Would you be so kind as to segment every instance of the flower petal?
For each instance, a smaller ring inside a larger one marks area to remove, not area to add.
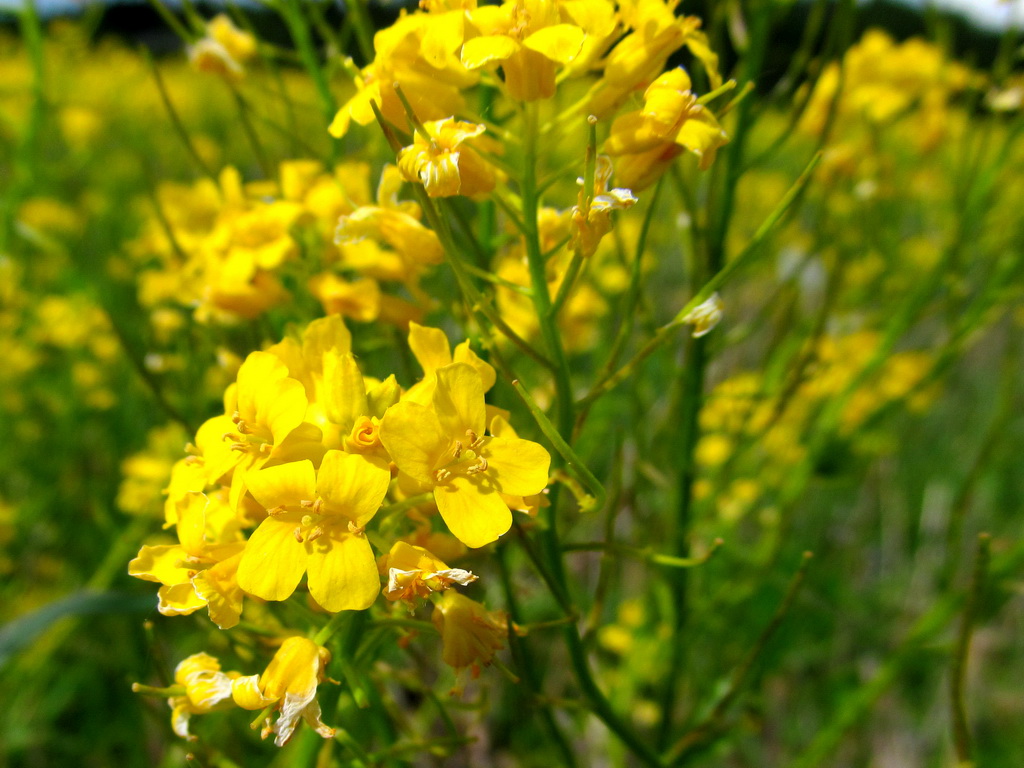
[[[265,509],[270,510],[280,507],[297,507],[301,500],[314,500],[316,493],[316,476],[312,461],[302,460],[283,464],[247,473],[246,484],[250,493]]]
[[[295,429],[303,422],[308,402],[303,384],[296,379],[286,378],[269,386],[264,386],[257,398],[257,420],[259,424],[264,424],[270,429],[274,444],[279,444]]]
[[[306,569],[306,549],[294,538],[295,523],[267,517],[250,537],[238,568],[237,580],[240,587],[246,592],[266,600],[285,600],[295,591]]]
[[[351,454],[336,450],[326,452],[317,477],[315,494],[326,501],[325,515],[342,515],[359,526],[365,525],[374,515],[379,508],[387,492],[391,477],[387,465],[380,459],[359,454]]]
[[[357,418],[367,414],[369,409],[366,392],[366,387],[362,374],[354,357],[351,353],[340,354],[335,352],[331,352],[324,355],[323,359],[325,399],[324,405],[329,420],[337,425],[341,433],[348,433],[352,428]]]
[[[222,630],[231,628],[237,625],[242,611],[243,593],[237,582],[237,572],[243,553],[239,553],[196,575],[193,579],[193,588],[197,595],[207,603],[211,620]]]
[[[512,521],[511,512],[498,493],[492,489],[482,488],[480,479],[455,476],[447,484],[436,486],[434,497],[441,515],[452,534],[466,545],[473,548],[481,547],[496,540],[510,529]]]
[[[161,587],[158,591],[158,611],[163,615],[171,616],[188,615],[205,606],[206,602],[196,594],[191,584],[186,581],[185,583]]]
[[[550,455],[540,444],[531,441],[515,438],[503,438],[493,437],[488,440],[480,453],[487,459],[489,466],[487,473],[495,482],[502,493],[518,496],[526,496],[538,493],[547,485],[549,477]]]
[[[308,544],[308,580],[310,593],[320,606],[331,612],[346,610],[363,610],[371,606],[380,590],[380,577],[370,544],[364,535],[337,532],[320,538]]]
[[[207,497],[200,493],[188,493],[183,498],[177,509],[179,515],[176,528],[179,540],[187,553],[194,556],[202,556],[205,549],[206,509],[208,502]]]
[[[494,368],[488,363],[483,360],[471,349],[469,339],[461,343],[455,348],[453,356],[454,362],[464,362],[473,366],[481,376],[484,392],[490,390],[496,382],[496,373]]]
[[[188,581],[188,569],[178,564],[189,555],[181,545],[157,545],[155,546],[142,546],[136,558],[129,563],[128,570],[129,575],[148,581],[158,582],[167,585],[180,584]]]
[[[408,343],[413,353],[426,375],[431,374],[438,368],[451,364],[452,358],[448,339],[445,333],[441,329],[426,327],[411,321],[409,328]]]
[[[388,409],[380,426],[380,438],[391,457],[400,470],[419,482],[431,485],[435,482],[433,471],[452,441],[444,432],[436,414],[425,406],[415,403],[402,401]]]
[[[469,431],[482,436],[486,427],[486,417],[483,382],[480,373],[469,363],[456,363],[437,370],[437,384],[433,398],[434,409],[446,435],[454,439],[461,439]]]
[[[522,46],[510,37],[503,35],[488,35],[474,38],[465,42],[462,48],[461,57],[463,65],[470,69],[476,69],[493,62],[500,62],[509,58]]]
[[[261,710],[274,703],[277,699],[263,696],[259,686],[259,675],[256,674],[237,678],[232,681],[232,697],[235,703],[241,708],[252,711]]]
[[[582,47],[586,34],[581,28],[571,24],[558,24],[542,28],[530,35],[524,40],[523,45],[527,48],[541,54],[550,60],[563,64],[568,64],[578,55]]]

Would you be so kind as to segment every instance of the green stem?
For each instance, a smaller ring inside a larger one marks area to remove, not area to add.
[[[154,61],[152,55],[148,50],[143,50],[143,56],[150,69],[157,87],[158,93],[175,131],[189,155],[203,174],[215,183],[219,184],[216,175],[205,162],[194,145],[189,134],[175,108],[171,100],[158,66]]]
[[[14,155],[14,171],[11,175],[11,185],[5,190],[0,186],[0,253],[5,253],[14,234],[17,210],[24,194],[31,193],[33,186],[38,183],[38,172],[40,158],[39,145],[46,109],[45,58],[42,26],[34,0],[27,0],[19,17],[19,28],[29,55],[32,74],[32,100],[23,134]]]
[[[709,561],[723,544],[723,539],[716,539],[707,553],[699,557],[683,558],[655,553],[642,548],[611,542],[579,542],[563,545],[563,551],[569,552],[580,551],[597,551],[626,554],[651,563],[674,568],[687,569],[701,565]]]
[[[972,765],[972,741],[968,724],[963,692],[967,661],[976,613],[985,584],[990,556],[991,535],[984,533],[978,537],[974,569],[964,609],[962,614],[953,661],[953,668],[950,675],[950,694],[953,724],[953,738],[955,751],[960,765]]]
[[[528,409],[541,430],[565,462],[567,470],[582,483],[593,496],[589,501],[580,502],[581,511],[587,512],[602,509],[606,500],[606,491],[600,482],[587,467],[558,430],[541,410],[527,390],[518,379],[511,384]]]
[[[363,59],[367,62],[372,62],[375,57],[375,53],[373,41],[373,25],[369,15],[366,0],[351,0],[346,4],[346,8],[351,17],[345,20],[350,23],[355,32],[355,36]]]
[[[554,363],[557,409],[557,428],[551,431],[565,449],[569,447],[561,435],[571,435],[574,422],[574,405],[568,364],[554,317],[546,276],[545,263],[539,240],[538,217],[539,202],[536,185],[538,157],[537,151],[539,138],[537,104],[527,103],[524,107],[525,128],[524,163],[521,192],[524,229],[523,233],[532,285],[534,306],[548,354]],[[649,744],[634,733],[612,708],[592,675],[586,650],[576,625],[568,625],[562,630],[575,676],[592,711],[646,766],[661,766],[661,761]],[[547,525],[540,536],[548,568],[564,600],[569,594],[557,529],[558,487],[550,495],[550,505],[547,509]]]
[[[264,178],[271,179],[274,172],[274,167],[270,160],[250,118],[250,110],[249,105],[235,85],[229,81],[228,85],[235,103],[243,131],[249,142]]]
[[[552,313],[553,308],[546,275],[545,261],[539,238],[538,221],[539,202],[536,183],[538,159],[537,146],[539,138],[537,104],[529,103],[524,106],[525,121],[524,164],[521,193],[523,234],[529,271],[533,292],[531,296],[549,358],[553,361],[558,412],[557,421],[559,434],[571,435],[574,417],[574,408],[569,367],[555,319]]]
[[[759,251],[761,246],[778,225],[804,188],[821,157],[819,152],[812,159],[801,175],[744,248],[736,257],[726,263],[679,312],[670,322],[658,329],[654,336],[624,365],[615,372],[604,377],[577,404],[581,407],[585,407],[601,397],[635,372],[644,361],[671,338],[676,329],[685,324],[683,319],[695,308],[706,300],[732,277],[734,273],[747,264]]]
[[[326,644],[344,625],[350,617],[350,612],[341,612],[336,614],[318,631],[313,640],[317,645],[322,646]]]
[[[169,8],[160,0],[150,0],[150,4],[163,20],[185,44],[190,44],[195,41],[197,35],[189,31],[185,26]]]
[[[280,11],[287,25],[303,66],[313,81],[320,103],[322,113],[325,119],[325,127],[331,123],[337,111],[337,103],[332,93],[315,47],[309,25],[299,0],[283,0],[280,6]],[[338,140],[331,138],[331,152],[332,162],[336,160],[340,147]],[[349,6],[359,6],[359,2],[351,2]]]
[[[918,619],[894,653],[889,657],[868,681],[845,697],[839,704],[829,720],[819,729],[802,755],[789,764],[789,768],[815,768],[822,765],[843,740],[844,735],[871,711],[872,706],[897,679],[904,669],[920,662],[922,650],[935,642],[936,636],[943,632],[956,613],[962,599],[960,594],[949,594]],[[991,572],[996,579],[1017,578],[1024,559],[1024,544],[1018,543],[1013,549],[992,559]]]
[[[696,465],[694,453],[700,434],[698,417],[704,402],[704,386],[705,370],[709,358],[707,337],[688,339],[681,376],[680,412],[675,422],[679,424],[679,437],[672,450],[678,457],[678,494],[676,512],[670,532],[672,556],[682,559],[688,559],[693,500],[692,488],[696,478]],[[683,569],[668,574],[668,583],[674,596],[669,654],[669,665],[661,695],[661,717],[657,737],[659,748],[665,749],[671,736],[678,683],[683,674],[687,634],[686,629],[689,610],[689,580],[687,571]]]
[[[553,742],[561,755],[563,765],[572,768],[576,765],[575,753],[555,718],[550,705],[542,695],[540,664],[533,654],[529,641],[517,635],[512,624],[522,624],[523,618],[513,586],[507,560],[508,554],[508,546],[499,546],[496,552],[501,582],[506,602],[512,622],[509,626],[508,639],[510,651],[527,689],[535,711],[538,713],[541,725]]]
[[[336,730],[334,738],[348,749],[353,755],[355,763],[366,768],[370,768],[378,764],[345,729],[340,728]]]
[[[728,730],[726,719],[730,709],[744,688],[755,663],[783,622],[803,584],[813,555],[805,551],[798,570],[791,580],[784,597],[767,625],[741,663],[734,671],[730,685],[708,716],[674,745],[667,758],[668,765],[678,764],[694,753],[704,750]]]

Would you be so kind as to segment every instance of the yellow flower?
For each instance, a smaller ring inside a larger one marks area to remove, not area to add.
[[[322,401],[329,389],[324,380],[325,361],[329,357],[347,354],[351,351],[351,335],[342,316],[335,314],[309,322],[299,335],[287,335],[277,344],[273,345],[266,350],[281,360],[287,367],[287,375],[301,382],[309,403]]]
[[[647,89],[644,95],[645,105],[643,109],[625,114],[616,119],[603,148],[607,154],[622,157],[617,169],[620,180],[632,189],[638,190],[652,183],[685,148],[699,156],[701,169],[707,169],[714,160],[717,150],[727,142],[728,138],[709,109],[698,103],[697,97],[691,92],[691,81],[684,69],[677,68],[660,75]]]
[[[404,399],[427,405],[431,403],[437,379],[436,374],[438,370],[455,362],[462,362],[473,366],[480,375],[484,392],[489,391],[496,381],[496,373],[491,365],[477,356],[470,346],[469,340],[462,341],[452,352],[446,333],[439,329],[422,326],[412,321],[409,325],[408,343],[413,354],[423,370],[425,376],[406,393]]]
[[[374,557],[364,529],[380,507],[390,483],[390,471],[381,460],[332,450],[326,453],[317,474],[311,461],[292,462],[253,473],[249,479],[249,491],[268,511],[268,516],[250,537],[238,570],[239,585],[247,592],[267,600],[285,600],[294,592],[303,574],[308,572],[309,591],[318,604],[328,611],[363,610],[373,603],[379,591],[379,579]]]
[[[420,208],[414,202],[402,202],[397,199],[397,192],[403,181],[401,173],[396,167],[388,165],[382,172],[377,195],[377,206],[359,206],[353,213],[339,217],[334,242],[343,248],[367,239],[384,246],[399,257],[401,267],[397,274],[381,276],[385,279],[401,279],[411,284],[415,282],[425,267],[443,262],[444,250],[436,234],[419,222]]]
[[[485,436],[486,412],[483,387],[479,373],[468,363],[456,363],[437,370],[437,382],[430,408],[405,399],[387,410],[380,428],[380,437],[398,468],[420,484],[432,488],[438,509],[450,531],[468,547],[480,547],[495,540],[512,526],[511,511],[501,495],[526,496],[540,492],[547,485],[550,456],[542,446],[527,440]]]
[[[262,710],[272,706],[281,714],[271,727],[269,715],[261,734],[263,738],[275,733],[275,745],[281,747],[290,739],[301,716],[322,738],[333,738],[335,731],[322,722],[320,705],[316,698],[318,684],[325,679],[325,668],[330,659],[330,651],[303,637],[292,637],[285,640],[263,674],[237,678],[233,683],[232,695],[237,705],[248,710]]]
[[[316,426],[304,421],[308,402],[302,382],[288,376],[288,368],[279,358],[269,352],[254,352],[249,355],[239,370],[236,386],[230,388],[224,398],[226,415],[210,419],[201,426],[196,435],[196,442],[202,454],[209,482],[216,483],[230,473],[231,503],[236,509],[245,491],[247,474],[268,464],[281,463],[298,458],[318,459],[322,455],[321,432]]]
[[[412,603],[415,598],[426,598],[430,593],[447,590],[452,584],[466,586],[479,578],[467,570],[451,568],[425,548],[398,541],[393,546],[384,563],[388,581],[383,593],[389,601],[403,600]]]
[[[134,577],[163,584],[158,591],[158,611],[164,615],[188,615],[205,606],[209,609],[211,619],[224,630],[237,624],[241,613],[243,596],[235,580],[236,571],[245,545],[240,539],[238,522],[233,511],[226,503],[199,493],[186,494],[177,511],[177,533],[180,543],[175,545],[145,545],[129,564],[128,573]]]
[[[508,95],[516,101],[531,101],[550,98],[554,95],[556,82],[556,65],[568,65],[580,54],[587,32],[574,23],[563,23],[560,12],[560,4],[551,0],[514,0],[498,6],[483,6],[467,12],[469,26],[477,33],[465,41],[461,53],[461,61],[470,71],[486,66],[501,66]]]
[[[484,125],[458,121],[450,117],[442,120],[428,122],[424,126],[428,136],[424,137],[418,129],[415,133],[414,143],[402,149],[398,156],[398,166],[406,180],[423,184],[430,197],[444,197],[458,195],[473,197],[491,192],[495,185],[495,175],[493,170],[472,147],[472,140],[482,136],[486,129]]]
[[[256,54],[256,40],[250,33],[237,29],[226,14],[219,14],[207,24],[206,36],[187,48],[189,60],[199,71],[210,72],[238,79],[244,75],[243,65]]]
[[[381,306],[381,291],[377,282],[369,277],[348,281],[328,271],[311,277],[308,284],[311,293],[319,300],[325,312],[346,316],[360,322],[372,322],[379,317]]]
[[[632,31],[614,47],[606,59],[603,76],[591,90],[586,107],[587,113],[602,118],[612,115],[632,92],[647,85],[662,72],[670,55],[685,45],[703,65],[713,89],[721,85],[721,77],[718,72],[718,58],[710,48],[706,35],[700,29],[702,20],[693,16],[677,16],[675,10],[680,0],[621,0],[618,4],[621,20]]]
[[[578,203],[572,210],[573,233],[572,246],[580,252],[583,257],[590,257],[594,255],[601,240],[611,229],[611,212],[618,210],[625,210],[633,206],[637,201],[630,190],[621,188],[609,189],[608,185],[612,175],[612,161],[607,155],[598,155],[595,172],[595,185],[593,197],[587,196],[587,189],[580,188]],[[576,180],[582,187],[584,179]]]
[[[471,72],[453,55],[441,52],[429,59],[424,57],[424,45],[431,46],[431,40],[436,40],[437,25],[448,23],[433,14],[414,13],[400,17],[391,27],[378,31],[374,36],[375,60],[359,72],[356,81],[357,92],[337,113],[329,128],[330,133],[338,139],[346,134],[352,121],[364,126],[375,120],[370,102],[376,102],[384,118],[397,125],[405,125],[405,109],[395,90],[395,84],[399,84],[419,120],[433,120],[459,113],[463,106],[462,92],[475,84],[479,78],[475,72]]]
[[[171,722],[174,732],[182,738],[193,740],[189,732],[189,721],[192,714],[203,714],[232,707],[232,682],[241,675],[237,672],[222,673],[219,660],[205,653],[199,653],[188,657],[180,662],[175,669],[174,679],[176,684],[185,688],[185,695],[169,697],[168,703],[172,710]]]
[[[442,656],[444,661],[455,669],[457,674],[468,667],[474,679],[479,676],[481,668],[490,664],[496,651],[504,647],[503,641],[508,632],[508,618],[503,612],[489,611],[482,605],[452,590],[447,592],[437,601],[432,617],[432,622],[441,634],[443,647]]]

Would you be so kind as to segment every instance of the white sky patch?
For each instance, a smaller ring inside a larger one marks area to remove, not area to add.
[[[1019,26],[1024,26],[1024,2],[1020,0],[1012,0],[1008,2],[999,2],[999,0],[934,0],[934,4],[939,8],[952,10],[971,19],[980,25],[990,28],[1000,29],[1010,25]],[[921,0],[915,0],[912,5],[926,6],[928,3]]]

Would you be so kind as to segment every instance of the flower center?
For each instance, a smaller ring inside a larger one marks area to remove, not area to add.
[[[269,453],[273,448],[272,442],[273,436],[267,428],[259,424],[250,424],[243,419],[237,410],[232,414],[232,419],[239,433],[224,433],[223,439],[232,441],[231,450],[247,453]]]
[[[488,460],[480,454],[488,439],[484,436],[478,436],[473,430],[466,430],[465,440],[454,440],[450,452],[451,458],[441,467],[434,471],[435,480],[440,483],[446,482],[454,475],[470,476],[485,472],[488,468]]]

